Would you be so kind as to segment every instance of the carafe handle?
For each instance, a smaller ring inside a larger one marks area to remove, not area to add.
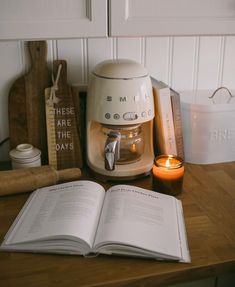
[[[104,150],[105,160],[105,169],[111,171],[115,169],[115,164],[117,159],[118,160],[120,157],[120,142],[121,136],[120,132],[112,131],[110,133],[109,131],[108,137],[106,141]]]

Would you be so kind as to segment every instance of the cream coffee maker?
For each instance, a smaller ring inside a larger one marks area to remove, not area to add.
[[[102,62],[96,66],[91,74],[88,90],[87,101],[87,164],[95,173],[101,175],[102,179],[120,180],[133,178],[149,174],[152,167],[154,158],[152,133],[154,112],[152,89],[151,81],[147,70],[140,64],[130,60],[109,60]]]

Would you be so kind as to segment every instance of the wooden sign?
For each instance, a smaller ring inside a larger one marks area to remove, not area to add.
[[[80,138],[77,125],[78,124],[77,115],[77,111],[74,103],[72,89],[67,83],[67,66],[66,61],[58,60],[53,62],[53,67],[55,78],[53,86],[45,90],[46,121],[47,123],[47,136],[48,152],[49,164],[58,169],[61,169],[73,167],[82,167],[82,155]]]

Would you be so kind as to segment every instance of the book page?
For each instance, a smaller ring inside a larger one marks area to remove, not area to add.
[[[30,197],[30,202],[27,202],[24,209],[16,220],[7,237],[5,244],[11,244],[30,241],[50,237],[63,235],[68,236],[74,236],[82,239],[92,246],[103,203],[105,192],[102,186],[92,181],[81,180],[48,187],[39,189]]]
[[[111,188],[107,192],[95,241],[95,245],[101,245],[104,243],[111,243],[120,244],[122,243],[165,254],[169,254],[172,256],[181,257],[181,248],[179,238],[177,214],[177,199],[171,196],[169,196],[137,187],[124,185],[119,185]]]

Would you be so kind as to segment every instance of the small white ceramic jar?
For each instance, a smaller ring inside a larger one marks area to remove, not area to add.
[[[17,145],[15,149],[11,150],[9,154],[12,161],[12,168],[15,169],[27,168],[32,167],[41,166],[41,151],[30,144],[26,143],[21,144]]]

